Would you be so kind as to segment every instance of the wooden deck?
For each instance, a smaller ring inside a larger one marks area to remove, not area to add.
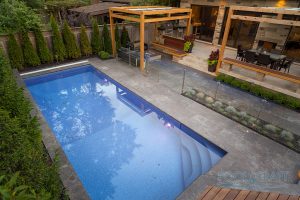
[[[198,200],[300,200],[300,196],[289,195],[276,193],[277,192],[261,192],[246,190],[240,190],[236,189],[224,188],[213,186],[208,186],[200,195],[197,199]]]

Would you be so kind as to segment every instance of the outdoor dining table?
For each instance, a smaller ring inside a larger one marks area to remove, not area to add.
[[[253,52],[257,55],[261,54],[268,55],[269,55],[271,60],[275,61],[279,61],[287,57],[286,56],[286,55],[271,53],[272,52],[261,51],[256,49],[252,49],[248,51]]]

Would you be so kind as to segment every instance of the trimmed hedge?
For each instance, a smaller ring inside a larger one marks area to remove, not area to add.
[[[121,33],[121,46],[126,48],[128,42],[130,42],[130,40],[128,32],[125,26],[124,25]]]
[[[41,63],[36,51],[35,50],[28,36],[28,34],[27,32],[23,32],[22,35],[22,44],[23,54],[24,58],[25,66],[34,67],[40,65]]]
[[[36,49],[41,62],[42,63],[51,63],[53,60],[53,58],[52,54],[49,49],[44,37],[40,29],[36,29],[34,32],[35,35]]]
[[[111,39],[107,24],[105,23],[103,27],[103,31],[102,34],[103,38],[104,42],[103,40],[104,47],[104,51],[109,52],[107,53],[112,54],[112,46],[111,41],[112,43]]]
[[[81,54],[79,47],[78,47],[76,39],[74,34],[71,30],[66,20],[65,19],[62,31],[63,40],[65,45],[67,57],[70,59],[78,58],[82,55]]]
[[[93,20],[92,23],[92,35],[91,42],[92,50],[93,54],[97,54],[101,51],[103,50],[103,44],[102,37],[100,37],[100,33],[98,25],[96,20]]]
[[[63,193],[63,188],[59,178],[56,163],[51,163],[42,143],[42,137],[37,118],[31,117],[30,113],[32,108],[28,100],[24,96],[22,90],[17,85],[13,76],[9,63],[1,51],[0,54],[0,139],[1,143],[0,160],[0,174],[11,178],[16,172],[19,172],[18,185],[27,185],[39,193],[46,191],[51,195],[51,199],[61,199]]]
[[[255,95],[282,105],[289,108],[299,111],[300,111],[300,100],[294,97],[288,96],[288,95],[277,92],[271,90],[258,85],[253,84],[246,81],[240,80],[231,76],[223,74],[221,74],[216,77],[216,80],[220,81],[233,86],[235,87],[251,93]]]
[[[86,56],[88,56],[92,54],[92,49],[87,35],[85,26],[81,25],[80,40],[81,53]]]
[[[63,61],[67,56],[66,51],[61,34],[59,30],[59,28],[55,19],[51,14],[50,21],[51,25],[53,34],[52,39],[52,45],[53,55],[54,59],[58,62],[59,61]]]
[[[110,54],[109,53],[104,51],[100,51],[98,55],[100,58],[104,60],[109,58],[110,56]]]
[[[21,48],[19,44],[17,42],[14,35],[12,34],[9,35],[8,44],[8,54],[10,59],[10,63],[13,68],[16,68],[20,70],[23,69],[24,61],[23,53]]]
[[[118,26],[116,23],[115,28],[115,38],[116,48],[117,50],[121,48],[121,40]]]

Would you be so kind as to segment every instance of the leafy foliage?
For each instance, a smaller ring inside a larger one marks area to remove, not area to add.
[[[234,78],[234,77],[223,74],[221,74],[217,76],[216,80],[217,80],[241,89],[245,91],[249,92],[257,96],[259,96],[265,99],[270,100],[277,103],[287,107],[293,109],[300,111],[300,100],[294,97],[289,96],[285,94],[270,90],[258,85],[252,84],[248,82]]]
[[[18,181],[20,185],[25,184],[34,189],[38,194],[44,191],[48,191],[51,195],[51,199],[59,199],[63,191],[63,190],[57,171],[57,167],[56,163],[49,163],[48,156],[44,149],[42,142],[41,132],[36,118],[31,117],[30,113],[31,109],[31,105],[24,96],[21,89],[17,85],[13,77],[9,63],[6,59],[2,52],[0,52],[0,139],[1,143],[0,164],[0,174],[5,174],[8,176],[12,176],[19,171],[20,175]]]
[[[62,32],[64,44],[65,44],[66,51],[67,57],[71,59],[78,58],[81,56],[80,50],[77,44],[76,39],[74,34],[71,30],[67,22],[68,21],[64,21],[64,24]]]
[[[27,32],[23,32],[22,35],[22,44],[24,59],[25,65],[28,66],[32,67],[33,66],[37,66],[41,64],[40,60],[28,36],[28,34]]]
[[[43,4],[44,6],[45,1],[43,0],[23,0],[27,5],[27,6],[38,9],[41,8],[42,8]]]
[[[38,55],[40,59],[41,63],[51,63],[53,61],[53,57],[48,47],[44,37],[40,29],[36,29],[34,32],[35,36],[36,47]]]
[[[81,24],[80,40],[81,53],[86,56],[88,56],[92,54],[92,50],[88,37],[86,32],[86,28],[82,25]]]
[[[127,45],[130,41],[129,35],[127,30],[125,26],[124,25],[122,30],[121,37],[121,46],[123,47],[127,47]]]
[[[19,32],[31,30],[40,27],[41,23],[41,20],[38,14],[36,14],[34,10],[28,7],[24,2],[16,0],[1,0],[0,7],[0,33],[6,33]]]
[[[92,37],[91,41],[92,51],[94,54],[98,54],[99,52],[103,50],[103,42],[101,36],[100,38],[100,33],[98,25],[96,20],[93,20],[92,23]]]
[[[4,175],[0,177],[0,195],[1,199],[6,200],[18,199],[23,200],[31,200],[35,199],[44,200],[49,200],[51,196],[50,194],[44,191],[43,191],[39,194],[38,194],[32,189],[29,186],[23,185],[18,184],[17,180],[18,181],[19,174],[17,171],[10,179]]]
[[[100,58],[104,60],[109,58],[110,56],[110,54],[109,53],[104,51],[100,51],[98,55],[99,55]]]
[[[121,48],[121,42],[119,30],[118,26],[116,23],[115,30],[115,36],[116,48],[117,50]]]
[[[50,18],[50,21],[52,29],[53,34],[52,38],[52,42],[53,56],[57,61],[63,61],[66,57],[67,56],[66,51],[61,34],[60,33],[59,28],[55,19],[52,15]]]
[[[112,54],[112,47],[111,43],[112,44],[110,35],[107,24],[105,23],[103,27],[103,32],[102,34],[104,42],[104,51],[109,52],[107,53]]]
[[[8,44],[8,53],[10,60],[11,66],[20,70],[23,69],[24,62],[23,53],[21,48],[18,44],[16,40],[14,35],[12,34],[9,35]]]

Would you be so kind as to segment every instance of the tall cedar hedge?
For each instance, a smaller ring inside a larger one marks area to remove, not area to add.
[[[125,26],[124,25],[122,30],[121,37],[121,45],[122,47],[126,47],[128,42],[130,42],[130,40],[128,32]]]
[[[44,37],[40,29],[36,29],[34,32],[35,35],[36,49],[41,62],[42,63],[51,63],[53,60],[53,58],[52,54],[49,49]]]
[[[22,35],[22,44],[23,54],[24,58],[25,66],[32,67],[34,67],[40,65],[41,63],[36,51],[35,50],[28,36],[28,34],[27,32],[23,32]]]
[[[120,49],[121,47],[121,42],[119,30],[118,26],[116,23],[115,30],[115,35],[116,49]]]
[[[112,50],[111,39],[107,24],[105,23],[103,27],[103,34],[102,32],[104,47],[104,51],[109,52],[107,53],[112,54]]]
[[[42,191],[48,191],[51,195],[51,199],[60,199],[63,190],[57,170],[57,165],[49,162],[48,156],[44,149],[42,142],[41,132],[36,118],[31,117],[30,113],[31,109],[31,106],[29,102],[24,96],[22,90],[17,85],[15,81],[9,63],[1,51],[0,54],[0,128],[0,139],[1,143],[0,164],[0,174],[5,175],[9,177],[14,175],[18,171],[19,173],[18,184],[22,185],[25,184],[31,187],[39,193]]]
[[[93,20],[92,23],[92,35],[91,42],[92,50],[93,54],[97,54],[101,51],[103,50],[103,41],[101,36],[100,38],[100,33],[98,25],[96,20]]]
[[[23,53],[21,48],[18,44],[16,40],[14,35],[12,34],[9,35],[8,44],[8,54],[10,59],[10,63],[13,68],[16,68],[20,70],[23,69],[24,62]]]
[[[76,39],[74,34],[71,30],[66,20],[65,19],[62,31],[63,40],[65,45],[67,57],[70,59],[78,58],[82,55],[81,54],[79,47],[78,47]]]
[[[53,36],[52,37],[52,42],[53,56],[56,61],[63,61],[66,57],[66,51],[61,34],[59,30],[59,28],[55,19],[52,15],[50,18],[50,21],[52,29]]]
[[[87,35],[85,26],[81,25],[80,39],[80,43],[81,53],[86,56],[88,56],[92,54],[92,49]]]

